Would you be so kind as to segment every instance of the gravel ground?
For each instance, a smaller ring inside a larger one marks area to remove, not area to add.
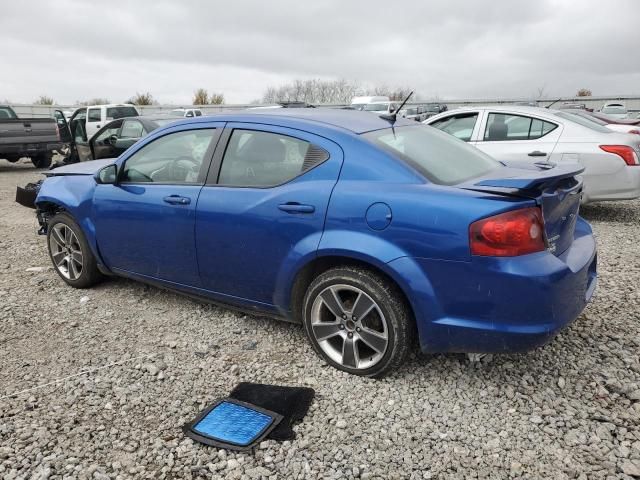
[[[640,260],[638,244],[640,233],[640,201],[585,206],[582,214],[593,223],[599,242],[600,282],[595,299],[579,319],[548,346],[528,354],[496,356],[472,364],[464,355],[414,355],[398,373],[379,381],[354,377],[325,366],[313,353],[299,326],[239,314],[126,280],[110,280],[91,290],[81,291],[68,288],[49,267],[44,237],[35,236],[36,224],[32,211],[13,203],[15,187],[41,177],[27,162],[12,165],[0,160],[0,423],[0,478],[229,478],[233,479],[288,478],[620,478],[640,477]],[[196,444],[183,436],[179,427],[213,399],[224,396],[241,380],[291,385],[308,385],[316,389],[318,395],[306,419],[295,428],[298,437],[289,443],[265,442],[252,454],[236,454]],[[71,376],[66,380],[7,398],[11,394]]]

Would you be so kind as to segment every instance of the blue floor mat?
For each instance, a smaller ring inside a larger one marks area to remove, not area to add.
[[[208,445],[235,450],[249,450],[269,434],[283,418],[280,414],[231,398],[225,398],[215,402],[198,415],[195,420],[186,424],[183,429],[186,435],[195,440]]]

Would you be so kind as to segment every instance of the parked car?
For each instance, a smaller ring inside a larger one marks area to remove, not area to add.
[[[371,103],[389,102],[390,98],[387,96],[357,96],[352,98],[351,105],[350,105],[353,109],[358,110],[363,110],[364,106]]]
[[[634,125],[623,124],[613,123],[609,123],[593,115],[593,113],[585,110],[567,110],[568,112],[582,117],[608,129],[616,132],[636,134],[640,135],[640,126]]]
[[[507,166],[440,131],[405,119],[389,120],[355,111],[317,108],[228,113],[186,120],[153,131],[117,159],[84,162],[49,171],[36,200],[38,219],[46,235],[50,257],[58,274],[70,287],[85,288],[94,285],[105,273],[128,277],[248,311],[302,323],[314,349],[328,364],[353,374],[380,377],[402,363],[416,338],[425,352],[511,352],[527,350],[545,343],[580,314],[596,286],[596,245],[589,224],[578,216],[582,166],[568,164],[551,168],[522,163]]]
[[[420,122],[427,118],[426,113],[426,107],[419,105],[410,105],[403,109],[398,113],[403,117],[412,120]]]
[[[447,105],[441,104],[428,104],[425,108],[425,120],[433,116],[443,112],[447,111]]]
[[[124,118],[111,121],[99,130],[88,141],[81,137],[71,139],[70,148],[72,161],[84,161],[118,157],[140,139],[160,127],[178,120],[183,117],[172,117],[164,115],[150,115]]]
[[[377,114],[386,114],[393,113],[398,106],[397,102],[386,101],[388,102],[375,102],[369,103],[364,105],[361,110]]]
[[[579,162],[585,167],[584,180],[583,202],[640,198],[640,143],[637,136],[613,132],[606,128],[564,111],[543,108],[512,106],[486,106],[474,108],[461,108],[429,118],[426,123],[470,143],[497,160],[516,160],[534,163],[544,162],[562,164],[568,162]]]
[[[56,119],[52,118],[19,118],[11,107],[7,105],[0,105],[0,157],[13,163],[24,157],[28,157],[36,168],[47,168],[51,163],[54,151],[61,149],[63,144]]]
[[[137,116],[140,115],[135,106],[128,104],[110,104],[106,105],[93,105],[76,109],[68,122],[71,127],[71,136],[74,138],[80,134],[84,138],[90,138],[109,121],[121,118]]]
[[[182,117],[186,118],[197,117],[202,116],[202,112],[200,109],[190,108],[184,109],[186,108],[181,108],[177,109],[174,109],[169,112],[169,116],[176,117]]]
[[[625,105],[621,103],[615,102],[605,104],[601,109],[600,112],[609,116],[620,119],[624,119],[628,118],[628,112]]]
[[[592,116],[608,123],[609,124],[634,125],[640,125],[640,119],[626,118],[618,118],[610,116],[601,112],[594,112],[589,112]]]

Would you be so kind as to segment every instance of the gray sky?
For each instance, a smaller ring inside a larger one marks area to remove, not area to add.
[[[261,97],[266,87],[301,78],[343,78],[366,85],[382,84],[412,87],[425,98],[480,98],[500,96],[537,97],[539,87],[550,97],[574,94],[581,87],[589,88],[596,95],[640,93],[640,0],[456,0],[434,1],[323,0],[314,2],[295,0],[240,0],[217,2],[204,0],[160,1],[31,0],[2,2],[0,20],[0,100],[29,103],[44,93],[62,104],[102,96],[122,102],[137,92],[149,91],[162,103],[189,104],[194,90],[200,87],[224,93],[228,103],[243,103]]]

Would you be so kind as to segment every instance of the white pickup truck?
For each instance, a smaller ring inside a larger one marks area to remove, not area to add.
[[[137,109],[132,104],[109,104],[107,105],[95,105],[79,108],[74,112],[69,121],[73,135],[82,134],[87,138],[91,138],[97,131],[109,121],[126,117],[139,116]],[[81,128],[84,131],[80,132]]]

